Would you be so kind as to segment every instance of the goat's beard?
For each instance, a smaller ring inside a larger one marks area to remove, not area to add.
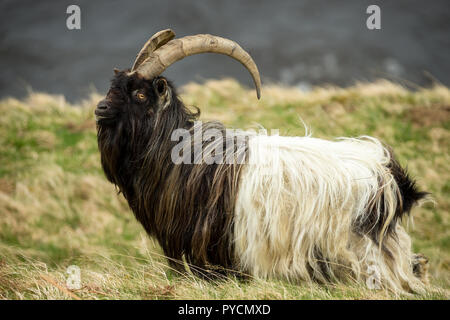
[[[387,149],[374,138],[350,139],[334,142],[306,137],[273,137],[249,135],[248,143],[242,148],[233,150],[236,159],[245,154],[250,163],[196,164],[174,164],[170,155],[175,142],[171,141],[171,133],[181,124],[192,131],[195,117],[191,116],[172,122],[161,120],[144,145],[138,148],[128,138],[106,133],[99,129],[99,146],[106,175],[124,194],[135,216],[149,234],[157,238],[172,267],[184,271],[183,257],[193,272],[205,276],[238,272],[259,277],[282,277],[294,280],[312,280],[322,282],[337,280],[367,281],[369,268],[375,267],[378,271],[380,284],[395,290],[421,290],[423,284],[414,276],[411,265],[411,239],[397,221],[424,195],[419,193]],[[202,130],[217,129],[226,137],[221,141],[197,142],[204,151],[212,143],[223,143],[224,157],[227,152],[227,139],[235,139],[226,134],[224,126],[217,122],[203,123]],[[135,155],[127,157],[122,154],[134,149]]]
[[[132,146],[136,143],[132,137],[125,130],[123,121],[116,121],[113,126],[109,124],[107,125],[97,124],[97,135],[98,147],[100,151],[102,167],[108,180],[116,185],[124,195],[128,198],[129,194],[131,181],[128,177],[132,174],[136,174],[134,167],[129,165],[138,158],[138,154],[131,152],[137,148]]]
[[[121,140],[120,128],[114,128],[103,125],[97,123],[97,139],[99,151],[100,151],[102,167],[108,180],[116,185],[120,185],[117,173],[119,170],[119,166],[121,155],[124,152],[121,147],[122,143]]]
[[[105,124],[101,122],[97,122],[97,138],[99,151],[100,151],[102,167],[108,180],[117,186],[127,199],[132,198],[135,194],[134,179],[139,173],[138,167],[140,168],[145,158],[149,144],[152,140],[153,129],[153,121],[149,119],[138,119],[123,117],[109,122]]]

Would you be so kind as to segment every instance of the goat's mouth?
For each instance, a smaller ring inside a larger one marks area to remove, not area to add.
[[[115,122],[116,115],[111,113],[109,110],[106,110],[97,108],[94,112],[96,122],[98,123],[96,124],[110,124],[114,122]]]
[[[107,99],[103,99],[98,103],[96,108],[94,112],[96,121],[98,124],[102,124],[104,122],[112,122],[116,116],[116,114],[115,109],[111,108],[111,106],[108,100]]]

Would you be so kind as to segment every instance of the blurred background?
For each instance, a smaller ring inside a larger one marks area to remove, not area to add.
[[[263,81],[285,84],[307,89],[312,85],[331,84],[346,86],[358,81],[368,81],[378,78],[387,78],[411,86],[415,84],[426,86],[437,80],[446,85],[450,85],[450,6],[447,0],[420,1],[416,0],[376,1],[355,0],[339,1],[298,0],[288,1],[203,1],[199,0],[143,1],[113,1],[109,0],[87,1],[23,1],[7,0],[0,3],[0,96],[25,96],[29,87],[35,90],[64,94],[71,101],[82,99],[94,88],[103,93],[108,87],[113,67],[128,68],[144,42],[155,32],[168,27],[173,29],[179,37],[197,33],[209,33],[233,39],[251,53],[260,69]],[[211,78],[232,77],[250,86],[250,78],[239,63],[218,55],[201,55],[186,59],[169,68],[165,74],[178,85]],[[66,7],[75,3],[81,7],[81,30],[67,30],[66,25]],[[381,7],[381,30],[368,30],[366,26],[366,7],[374,3]]]

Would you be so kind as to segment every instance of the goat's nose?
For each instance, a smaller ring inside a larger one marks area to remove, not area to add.
[[[108,106],[105,100],[103,100],[99,102],[97,106],[97,109],[104,110],[108,108]]]

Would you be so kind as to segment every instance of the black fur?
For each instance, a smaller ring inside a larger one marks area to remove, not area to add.
[[[183,256],[194,272],[200,275],[204,272],[214,271],[225,273],[234,268],[232,229],[234,207],[240,165],[236,164],[174,164],[171,158],[171,151],[178,142],[170,140],[173,130],[181,128],[191,130],[193,125],[199,114],[188,109],[178,97],[172,84],[163,77],[148,80],[123,72],[118,72],[112,82],[111,88],[105,99],[100,102],[95,112],[97,116],[98,144],[101,155],[102,166],[109,181],[115,184],[126,198],[135,216],[150,236],[156,237],[172,267],[178,270],[184,270]],[[203,123],[203,131],[211,127],[225,133],[225,127],[217,122]],[[137,90],[147,97],[139,102],[134,94]]]
[[[396,213],[396,218],[401,219],[404,215],[409,214],[412,208],[417,202],[425,197],[430,193],[424,192],[419,191],[415,181],[409,175],[406,169],[402,168],[391,152],[392,161],[389,163],[389,168],[395,179],[399,187],[402,199],[402,203],[398,207]]]

